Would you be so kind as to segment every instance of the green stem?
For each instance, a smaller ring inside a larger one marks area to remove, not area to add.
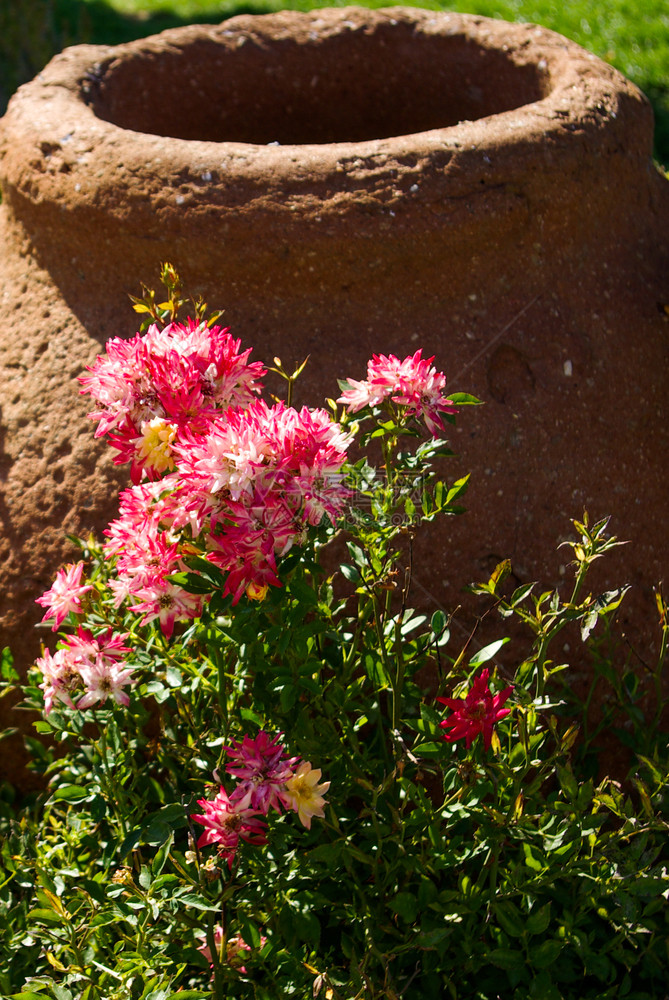
[[[348,684],[351,674],[355,668],[355,660],[365,628],[369,620],[369,613],[374,607],[373,598],[361,598],[359,602],[359,607],[357,621],[357,625],[352,642],[346,654],[343,658],[343,675],[342,679],[344,684]]]
[[[377,638],[377,643],[386,674],[390,683],[392,696],[391,722],[394,718],[397,697],[396,680],[387,652],[381,618],[381,610],[377,596],[374,594],[374,622]],[[381,690],[377,688],[376,692],[379,710],[378,721],[383,754],[388,770],[392,768],[381,717]]]
[[[100,735],[99,745],[95,740],[90,740],[101,758],[102,768],[108,798],[121,829],[124,841],[128,833],[128,828],[125,817],[126,810],[125,805],[126,798],[122,788],[116,781],[112,773],[107,754],[107,745],[106,728],[100,724],[96,711],[93,709],[93,718]]]
[[[214,925],[215,916],[213,912],[210,912],[207,923],[206,934],[207,946],[212,959],[214,986],[213,1000],[225,1000],[226,992],[222,966],[223,961],[224,947],[227,952],[227,944],[225,932],[224,932],[220,951],[216,946],[215,942]]]
[[[399,731],[402,712],[402,702],[403,688],[405,676],[405,663],[401,632],[402,616],[399,615],[395,625],[395,654],[397,667],[393,689],[392,722],[393,732]]]
[[[560,617],[553,616],[550,621],[554,624],[541,632],[541,638],[536,660],[537,667],[536,674],[536,693],[538,699],[543,697],[546,680],[545,665],[549,648],[554,639],[568,623]],[[565,607],[574,607],[577,602],[588,572],[588,561],[585,559],[580,562],[571,596]]]

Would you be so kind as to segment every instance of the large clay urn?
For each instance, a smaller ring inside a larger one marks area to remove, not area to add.
[[[173,261],[191,289],[225,311],[225,321],[260,360],[280,355],[286,365],[311,357],[296,400],[317,405],[337,392],[336,377],[361,377],[373,352],[406,354],[420,347],[448,374],[450,389],[472,391],[487,405],[462,414],[454,440],[453,477],[472,472],[467,515],[446,521],[418,545],[414,557],[415,599],[454,608],[464,586],[510,556],[517,579],[559,583],[569,553],[554,551],[573,517],[613,515],[611,529],[633,542],[603,565],[598,584],[631,583],[630,628],[648,629],[651,587],[669,568],[669,535],[665,522],[669,444],[669,328],[663,306],[668,300],[669,183],[652,164],[652,111],[640,91],[610,67],[559,35],[535,26],[409,8],[347,9],[237,17],[216,26],[192,26],[117,47],[79,46],[66,50],[14,96],[0,127],[2,323],[1,456],[2,637],[24,669],[50,633],[32,628],[42,612],[33,602],[71,551],[64,535],[103,530],[125,478],[93,435],[75,379],[111,336],[131,335],[137,322],[127,297],[156,282],[161,261]]]

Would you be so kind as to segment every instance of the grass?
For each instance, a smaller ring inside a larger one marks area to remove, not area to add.
[[[415,6],[474,13],[507,20],[538,23],[572,39],[612,64],[638,85],[650,99],[656,115],[656,156],[660,162],[669,165],[669,6],[666,0],[601,0],[593,6],[592,0],[462,0],[457,3],[426,1]],[[345,6],[342,2],[303,0],[137,0],[22,0],[17,13],[15,0],[0,0],[0,60],[17,61],[16,46],[7,27],[27,16],[22,12],[33,7],[40,10],[39,24],[47,24],[36,44],[37,51],[29,69],[37,73],[45,56],[44,31],[50,32],[53,51],[76,40],[114,44],[192,21],[215,22],[238,13],[264,13],[281,9],[307,10],[323,6]],[[370,7],[390,6],[387,0],[356,0],[360,5]],[[22,79],[28,78],[25,67],[31,60],[24,50]],[[5,90],[14,89],[5,83]]]

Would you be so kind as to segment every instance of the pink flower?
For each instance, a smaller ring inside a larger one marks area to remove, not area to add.
[[[322,796],[330,787],[330,781],[318,784],[322,773],[320,769],[312,769],[311,763],[303,761],[293,776],[286,783],[283,799],[288,806],[298,813],[300,821],[306,828],[310,830],[312,817],[323,817],[325,801]]]
[[[89,632],[79,627],[75,635],[66,637],[63,653],[76,671],[87,690],[75,705],[79,709],[85,709],[98,702],[103,703],[111,696],[118,704],[129,705],[129,696],[121,689],[126,685],[132,684],[135,680],[130,669],[122,668],[125,655],[132,652],[131,648],[124,645],[124,640],[128,638],[127,634],[114,634],[111,629],[106,633],[95,637]]]
[[[143,614],[142,624],[158,619],[163,634],[170,639],[176,621],[194,619],[202,614],[203,606],[202,597],[188,592],[178,585],[168,580],[157,578],[143,587],[133,590],[133,597],[140,599],[130,606],[130,610]]]
[[[465,738],[467,750],[479,734],[483,734],[484,746],[486,750],[490,747],[494,726],[496,722],[510,714],[511,709],[503,707],[513,690],[513,684],[494,696],[489,687],[489,670],[485,667],[474,681],[470,690],[464,699],[454,699],[441,697],[436,699],[453,710],[453,714],[440,723],[440,728],[452,730],[442,738],[449,742]]]
[[[266,415],[268,407],[259,400],[247,410],[228,411],[224,420],[218,420],[212,424],[206,436],[186,435],[177,450],[180,455],[180,469],[192,489],[213,496],[224,490],[234,501],[251,490],[255,477],[260,469],[271,457],[271,444],[266,435]]]
[[[59,571],[51,588],[35,601],[47,609],[42,621],[54,618],[53,631],[57,631],[69,613],[82,614],[81,598],[83,594],[93,589],[91,585],[81,585],[81,579],[84,566],[83,561],[74,564],[70,564]]]
[[[246,734],[241,742],[235,741],[225,748],[229,759],[225,770],[240,781],[230,798],[235,801],[250,794],[250,803],[253,808],[258,809],[265,815],[273,808],[280,812],[282,805],[286,806],[285,786],[287,781],[293,777],[297,757],[289,758],[279,740],[278,736],[273,738],[261,730],[253,740]]]
[[[242,963],[244,953],[250,953],[253,949],[248,945],[240,933],[228,938],[226,942],[226,959],[228,964],[244,975],[247,971]],[[214,944],[216,951],[220,954],[222,942],[224,938],[223,929],[219,924],[214,929]],[[198,949],[207,960],[213,965],[212,955],[205,937]],[[266,936],[260,935],[260,948],[263,948],[267,940]]]
[[[60,648],[53,655],[46,649],[43,657],[36,660],[36,666],[42,671],[43,681],[39,686],[44,693],[45,711],[46,716],[51,712],[55,700],[61,701],[71,709],[75,707],[71,696],[81,685],[81,678],[76,660],[72,656],[69,650]]]
[[[205,827],[205,831],[197,841],[197,846],[202,847],[217,843],[219,852],[231,868],[240,839],[255,845],[260,845],[266,842],[266,823],[258,818],[259,812],[250,806],[251,792],[247,793],[245,797],[232,801],[225,790],[222,786],[213,801],[202,799],[197,803],[204,811],[200,814],[192,814],[191,819]]]
[[[122,659],[132,650],[123,644],[128,634],[113,634],[111,629],[105,634],[96,637],[79,626],[76,634],[67,637],[62,646],[53,655],[46,651],[43,657],[35,662],[43,674],[43,681],[40,686],[44,692],[46,715],[52,710],[55,698],[71,708],[85,709],[98,702],[104,703],[109,696],[119,704],[129,705],[129,697],[122,689],[125,685],[135,683],[131,669],[122,669]],[[74,692],[83,686],[87,690],[75,705],[72,699]]]
[[[78,626],[76,635],[68,636],[65,641],[67,650],[72,659],[79,665],[96,662],[100,658],[118,661],[123,660],[126,654],[132,652],[131,648],[123,645],[124,640],[128,638],[128,633],[114,634],[111,628],[105,634],[94,637],[92,633]]]
[[[440,413],[457,413],[457,408],[444,394],[445,376],[430,365],[434,358],[422,359],[422,349],[401,361],[396,356],[375,355],[368,363],[367,380],[362,382],[348,379],[349,388],[344,391],[337,401],[345,405],[349,413],[354,413],[366,406],[375,406],[388,399],[404,408],[407,416],[422,417],[429,431],[434,435],[444,428]]]
[[[188,428],[192,433],[204,434],[217,414],[231,407],[247,407],[262,388],[259,380],[265,371],[261,364],[247,362],[250,351],[239,354],[240,342],[231,337],[228,330],[196,323],[190,319],[185,324],[173,323],[162,329],[154,324],[143,337],[138,334],[131,340],[112,339],[107,344],[107,354],[98,357],[87,375],[80,377],[83,393],[90,393],[102,406],[89,416],[99,421],[96,436],[110,434],[110,443],[117,453],[114,460],[118,464],[130,461],[132,481],[138,482],[143,478],[156,479],[173,467],[173,449],[182,431]]]
[[[109,696],[117,703],[125,706],[129,705],[129,695],[123,690],[124,686],[134,683],[135,679],[130,669],[123,669],[119,663],[100,656],[94,663],[80,665],[80,674],[86,686],[87,690],[83,697],[77,702],[77,709],[86,709],[99,702],[103,705]]]

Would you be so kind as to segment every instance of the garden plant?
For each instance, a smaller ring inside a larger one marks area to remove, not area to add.
[[[53,637],[30,672],[22,703],[41,716],[28,743],[45,790],[23,805],[5,794],[0,817],[0,994],[25,1000],[150,1000],[449,997],[454,1000],[623,998],[653,1000],[666,996],[669,882],[666,843],[669,810],[662,674],[669,633],[666,602],[657,588],[657,659],[646,664],[615,643],[615,617],[626,587],[594,594],[587,588],[590,565],[617,544],[605,520],[574,520],[569,545],[574,579],[565,593],[513,585],[508,562],[474,587],[488,626],[495,618],[499,637],[481,647],[475,628],[462,644],[446,611],[411,607],[413,539],[441,519],[459,514],[468,479],[445,483],[441,471],[453,459],[444,432],[476,399],[447,391],[445,375],[419,350],[405,359],[377,354],[364,372],[349,373],[325,408],[292,407],[295,372],[274,358],[268,368],[286,389],[282,399],[262,394],[266,371],[201,302],[186,301],[174,268],[163,265],[164,295],[134,300],[143,327],[132,340],[113,339],[80,381],[93,400],[97,435],[107,437],[116,462],[129,464],[131,481],[103,538],[77,540],[81,557],[62,569],[40,602]],[[620,741],[630,760],[625,773],[609,774],[598,750],[603,739]],[[563,661],[566,635],[574,661],[586,665],[590,683],[576,694],[570,663]],[[6,692],[19,683],[7,650],[1,666]]]

